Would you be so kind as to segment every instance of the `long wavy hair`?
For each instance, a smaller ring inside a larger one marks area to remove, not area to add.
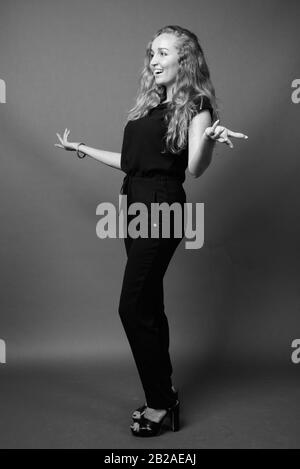
[[[152,71],[150,67],[151,57],[151,49],[152,43],[155,38],[163,33],[171,33],[175,35],[177,39],[175,45],[178,51],[178,59],[179,67],[174,86],[174,92],[165,115],[165,121],[167,125],[167,130],[165,138],[165,148],[164,152],[179,153],[187,146],[188,130],[191,120],[197,112],[195,103],[204,96],[208,98],[212,107],[214,120],[219,118],[219,114],[216,101],[215,89],[211,81],[209,69],[205,59],[204,53],[196,35],[190,31],[177,25],[169,25],[158,30],[147,45],[143,68],[139,82],[139,89],[137,94],[135,106],[129,110],[127,121],[138,119],[147,115],[150,109],[157,106],[166,96],[166,87],[163,85],[157,85]]]

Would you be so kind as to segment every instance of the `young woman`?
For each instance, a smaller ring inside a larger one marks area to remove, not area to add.
[[[221,142],[233,147],[230,137],[246,139],[246,135],[232,131],[219,124],[215,93],[203,51],[195,34],[179,26],[166,26],[157,31],[147,46],[144,67],[140,79],[140,87],[135,106],[130,110],[124,132],[121,154],[92,148],[82,143],[67,141],[70,131],[66,128],[62,137],[57,133],[60,143],[55,146],[67,150],[76,150],[79,157],[89,156],[105,164],[126,172],[120,194],[127,195],[127,206],[135,202],[142,202],[151,210],[152,203],[166,203],[170,205],[177,201],[183,209],[186,197],[183,185],[186,168],[196,179],[206,170],[211,161],[215,142]],[[173,431],[179,430],[179,404],[178,393],[172,385],[172,366],[169,353],[169,332],[168,321],[164,310],[163,279],[171,258],[184,235],[184,223],[181,238],[174,235],[174,218],[171,213],[171,228],[169,237],[162,236],[161,223],[153,224],[157,230],[157,234],[146,237],[128,236],[125,240],[127,260],[119,303],[119,314],[129,342],[145,394],[145,404],[133,412],[132,435],[145,437],[158,435],[164,422],[170,417]],[[147,215],[148,227],[152,222],[151,216]],[[127,224],[132,220],[132,215],[128,214]]]

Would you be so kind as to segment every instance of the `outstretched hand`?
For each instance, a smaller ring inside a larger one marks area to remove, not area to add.
[[[229,137],[248,139],[248,136],[242,133],[234,132],[230,130],[223,126],[218,125],[219,121],[220,122],[219,118],[211,127],[207,127],[205,130],[205,135],[211,139],[222,143],[225,143],[231,147],[229,148],[233,148],[233,145]]]
[[[61,137],[59,133],[56,133],[56,134],[58,138],[61,143],[59,144],[54,144],[56,147],[64,149],[70,151],[74,151],[78,149],[79,142],[69,142],[67,139],[71,131],[66,128],[64,132],[63,137]]]

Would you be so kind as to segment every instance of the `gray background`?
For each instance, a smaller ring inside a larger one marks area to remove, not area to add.
[[[171,331],[171,349],[177,381],[186,389],[199,379],[199,389],[205,386],[205,369],[229,370],[235,376],[244,374],[251,385],[253,368],[265,376],[268,370],[284,384],[286,373],[298,382],[300,367],[291,362],[291,341],[300,337],[299,296],[299,117],[300,107],[291,101],[291,82],[299,76],[299,1],[184,1],[106,0],[68,1],[0,0],[0,78],[6,81],[7,103],[0,104],[1,200],[1,300],[0,337],[7,342],[7,363],[0,366],[1,389],[7,391],[2,401],[6,409],[21,409],[24,395],[15,393],[13,403],[9,399],[14,378],[13,390],[27,380],[17,371],[34,365],[44,372],[54,364],[68,370],[92,366],[90,387],[79,372],[86,388],[101,390],[103,407],[107,409],[106,397],[111,397],[114,406],[122,394],[122,406],[129,416],[128,398],[140,403],[143,395],[128,344],[117,311],[126,257],[123,239],[99,239],[96,235],[96,206],[105,200],[117,204],[124,173],[89,158],[80,161],[74,153],[55,149],[56,133],[71,128],[69,140],[120,153],[127,110],[133,106],[147,42],[156,30],[167,24],[178,24],[196,33],[205,52],[220,107],[221,123],[231,129],[248,134],[248,141],[234,140],[234,149],[218,143],[212,164],[200,178],[194,179],[187,173],[185,187],[188,201],[205,203],[205,244],[201,250],[187,250],[181,242],[165,276],[165,304]],[[36,438],[30,441],[26,425],[21,434],[16,433],[26,418],[15,410],[11,437],[4,430],[0,443],[4,446],[74,446],[131,447],[133,438],[97,442],[85,441],[81,433],[53,441],[53,427],[38,441],[43,424],[38,413],[35,422]],[[241,440],[241,433],[234,434],[229,442],[213,432],[209,441],[188,438],[185,447],[254,445],[297,446],[299,441],[290,427],[280,438],[275,422],[272,426],[274,439],[268,441],[268,425],[263,436],[255,426],[251,439]],[[298,425],[299,412],[290,395],[292,425]],[[273,403],[275,410],[286,394],[285,387]],[[241,416],[249,404],[247,400],[236,415]],[[40,408],[51,410],[47,399]],[[52,395],[54,408],[60,399]],[[178,448],[185,442],[178,437]]]

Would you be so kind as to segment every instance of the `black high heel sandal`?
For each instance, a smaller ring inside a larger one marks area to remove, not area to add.
[[[180,404],[178,399],[172,407],[168,408],[166,413],[159,422],[155,422],[146,418],[142,415],[138,422],[134,422],[130,427],[133,435],[143,437],[147,437],[158,436],[161,432],[163,424],[168,417],[170,418],[171,428],[174,432],[179,431],[179,406]]]
[[[145,411],[147,407],[147,403],[144,404],[144,405],[136,409],[132,414],[132,420],[135,422],[139,422],[143,414],[144,416]],[[173,391],[175,399],[178,400],[178,391],[176,390],[174,391]]]

